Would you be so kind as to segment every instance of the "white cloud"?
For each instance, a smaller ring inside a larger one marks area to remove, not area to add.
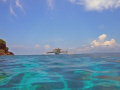
[[[16,6],[18,6],[25,14],[25,12],[22,6],[19,1],[20,0],[16,0],[15,4],[16,2]]]
[[[81,52],[85,52],[90,50],[91,48],[87,46],[85,46],[81,48],[77,48],[76,51]]]
[[[120,44],[117,44],[115,40],[113,39],[109,40],[111,41],[98,42],[100,41],[95,40],[91,43],[92,45],[97,46],[105,46],[114,47]]]
[[[114,39],[111,39],[111,41],[106,41],[102,44],[105,45],[107,45],[111,47],[114,47],[119,45],[119,43],[118,45]]]
[[[80,53],[89,53],[94,52],[92,53],[97,52],[119,52],[120,50],[120,44],[119,44],[114,40],[116,39],[106,40],[105,40],[107,36],[106,34],[102,34],[104,35],[100,35],[97,40],[94,40],[92,41],[90,46],[84,45],[82,47],[78,47],[68,48],[68,50],[72,50],[73,52]]]
[[[41,46],[37,44],[36,43],[35,48],[39,49],[40,47]]]
[[[17,17],[17,16],[14,12],[12,8],[12,5],[10,3],[10,13]]]
[[[106,34],[102,34],[104,35],[101,35],[98,37],[100,41],[105,41],[103,40],[107,37]]]
[[[53,9],[54,5],[54,0],[47,0],[48,8],[49,9]]]
[[[95,40],[90,44],[93,44],[95,46],[100,46],[101,44],[101,43]]]
[[[87,46],[88,45],[84,45],[80,47],[76,47],[64,48],[67,50],[71,52],[78,53],[84,53],[91,50],[91,47]]]
[[[49,45],[45,45],[44,48],[46,49],[50,49],[50,46]]]
[[[115,9],[120,7],[120,0],[75,0],[77,1],[73,0],[68,0],[72,3],[75,2],[77,4],[85,6],[86,10],[95,10],[100,11],[110,9],[110,10]]]
[[[120,46],[119,43],[118,45],[114,39],[112,39],[109,41],[105,41],[103,40],[107,37],[106,34],[104,34],[98,37],[99,38],[98,42],[97,40],[94,40],[91,44],[94,46],[104,46],[113,47]]]

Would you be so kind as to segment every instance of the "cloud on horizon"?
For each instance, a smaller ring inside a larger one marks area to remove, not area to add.
[[[71,52],[78,53],[78,54],[81,53],[106,53],[115,52],[119,52],[120,50],[120,44],[119,44],[114,40],[116,39],[107,40],[106,37],[107,39],[107,35],[105,34],[101,34],[103,35],[98,36],[98,38],[92,41],[88,47],[88,45],[84,45],[79,47],[74,47],[68,48],[70,47],[64,48],[66,47],[61,48],[64,50],[67,50]],[[45,52],[47,51],[45,50],[49,50],[53,49],[49,46],[51,45],[46,45],[42,47],[41,48],[39,44],[36,44],[36,45],[32,47],[21,45],[17,45],[7,46],[10,48],[10,52],[11,51],[18,55],[34,55],[41,54]]]
[[[106,34],[103,34],[99,36],[97,40],[93,40],[90,44],[90,46],[84,45],[80,47],[78,47],[68,48],[68,49],[78,53],[87,53],[100,52],[104,53],[105,52],[119,52],[120,50],[120,44],[119,44],[114,40],[116,39],[106,40],[105,40],[107,36]]]
[[[107,41],[103,40],[108,36],[105,34],[101,35],[97,38],[99,39],[97,40],[92,41],[91,45],[93,46],[91,47],[103,46],[112,48],[110,47],[113,47],[120,46],[120,44],[117,44],[115,40],[113,39],[112,39],[109,41],[105,40]]]
[[[84,6],[86,10],[93,10],[97,11],[110,10],[116,9],[120,7],[120,0],[68,0],[72,3],[74,3],[79,5],[83,5]]]

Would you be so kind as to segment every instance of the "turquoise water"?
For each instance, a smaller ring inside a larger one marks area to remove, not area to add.
[[[0,56],[0,90],[120,90],[120,54],[82,54],[80,55],[40,55],[16,56],[18,55],[12,56]]]

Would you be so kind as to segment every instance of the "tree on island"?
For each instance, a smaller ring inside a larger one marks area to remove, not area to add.
[[[8,51],[9,49],[10,48],[6,47],[6,42],[4,40],[0,39],[0,55],[15,55],[13,53]]]
[[[0,49],[5,49],[6,47],[6,42],[4,40],[0,39]]]

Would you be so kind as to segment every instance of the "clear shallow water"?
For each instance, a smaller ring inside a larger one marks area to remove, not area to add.
[[[80,55],[47,55],[41,56],[43,55],[31,56],[0,56],[0,90],[120,90],[120,54],[82,54]]]

